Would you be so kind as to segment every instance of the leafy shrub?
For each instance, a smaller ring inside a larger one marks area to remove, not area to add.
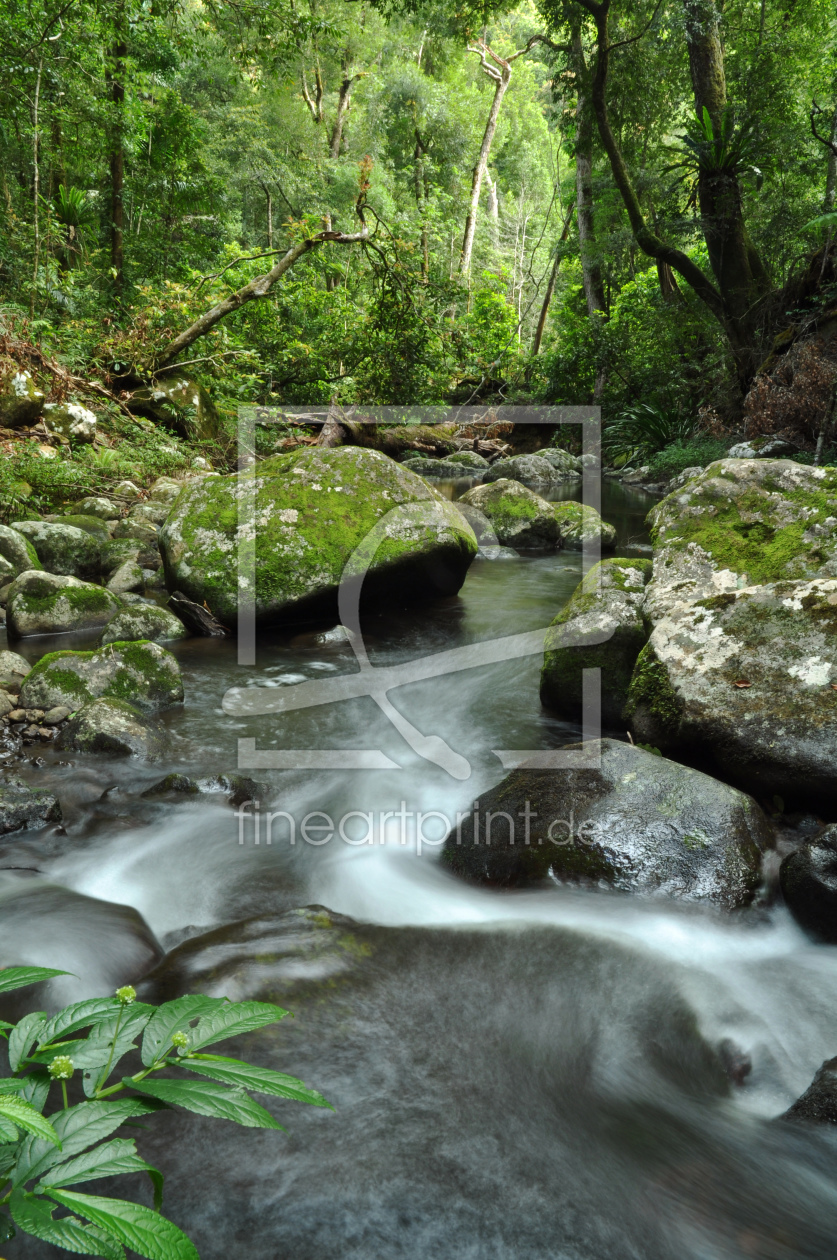
[[[655,454],[648,462],[651,478],[660,481],[670,479],[689,467],[696,466],[704,467],[718,459],[725,458],[728,444],[710,437],[701,436],[689,441],[677,441]]]
[[[283,1129],[276,1119],[250,1095],[257,1093],[329,1108],[325,1098],[292,1076],[205,1051],[213,1044],[278,1023],[288,1012],[274,1004],[190,995],[156,1006],[136,1001],[134,989],[128,985],[109,998],[93,998],[74,1003],[50,1017],[42,1012],[29,1013],[15,1025],[0,1021],[0,1033],[7,1041],[11,1076],[0,1078],[0,1242],[13,1238],[18,1230],[73,1253],[125,1260],[124,1246],[149,1260],[198,1260],[198,1253],[186,1234],[160,1214],[164,1176],[138,1154],[133,1139],[113,1136],[128,1119],[177,1106],[200,1115],[226,1119],[250,1128]],[[154,1188],[154,1208],[112,1197],[94,1196],[68,1188],[97,1179],[136,1172],[147,1172]],[[0,971],[0,994],[68,973],[39,967],[11,967]],[[120,1060],[138,1049],[141,1065],[131,1076],[118,1076]],[[67,1081],[80,1076],[86,1100],[69,1105]],[[44,1113],[56,1087],[60,1088],[60,1109]],[[192,1076],[158,1074],[170,1070],[191,1072]],[[55,1217],[56,1206],[69,1212]]]
[[[611,458],[627,461],[643,460],[673,443],[689,439],[694,432],[696,421],[692,416],[684,416],[665,410],[653,402],[635,404],[628,408],[606,426],[603,437],[604,447]]]

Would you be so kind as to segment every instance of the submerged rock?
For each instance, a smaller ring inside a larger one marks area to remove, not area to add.
[[[177,659],[156,643],[142,641],[138,642],[113,642],[94,652],[58,651],[44,656],[28,674],[21,689],[22,707],[48,709],[61,704],[75,710],[95,699],[103,697],[125,702],[146,713],[154,713],[183,700],[183,686]]]
[[[71,525],[38,521],[21,521],[13,523],[12,528],[25,536],[32,544],[43,567],[51,573],[85,579],[98,576],[101,570],[101,558],[97,539],[88,532]]]
[[[4,580],[16,577],[24,571],[39,570],[42,566],[36,551],[30,540],[23,533],[12,527],[0,525],[0,571]]]
[[[783,860],[780,870],[781,889],[787,905],[799,925],[816,938],[829,943],[837,943],[837,824],[826,827]]]
[[[499,543],[516,547],[543,550],[554,550],[558,541],[558,527],[552,505],[516,480],[503,479],[470,489],[459,501],[466,508],[476,509],[487,517]]]
[[[103,588],[68,576],[61,576],[41,571],[28,571],[19,575],[12,584],[9,592],[6,611],[9,636],[20,638],[35,635],[80,631],[102,627],[120,607],[119,598]]]
[[[243,512],[252,486],[256,497],[256,616],[263,622],[287,622],[335,611],[339,583],[351,558],[357,574],[369,569],[362,588],[368,598],[422,599],[457,593],[478,547],[473,532],[456,507],[416,475],[375,450],[353,447],[306,449],[298,455],[277,456],[259,463],[253,473],[205,479],[188,485],[179,496],[159,537],[168,587],[201,604],[205,602],[215,617],[228,626],[237,621],[240,584],[246,578],[238,573],[239,511]],[[363,543],[360,557],[352,557]]]
[[[106,644],[117,641],[146,640],[156,642],[177,640],[190,637],[190,633],[179,618],[166,610],[155,605],[133,605],[120,611],[106,626],[101,638],[101,643]]]
[[[135,706],[118,699],[104,697],[84,705],[73,716],[58,736],[56,746],[62,750],[118,756],[132,756],[144,759],[154,759],[162,755],[164,744],[162,732],[156,724],[150,723]]]
[[[548,770],[520,768],[479,799],[476,825],[473,813],[446,839],[442,862],[454,873],[474,881],[515,886],[550,874],[562,881],[602,884],[624,892],[663,894],[689,900],[709,901],[730,910],[750,903],[759,884],[762,852],[772,844],[772,830],[766,817],[752,798],[702,773],[631,745],[607,739],[569,747],[567,751],[601,753],[599,768]]]
[[[784,1114],[781,1119],[801,1123],[824,1124],[837,1124],[837,1057],[824,1062],[817,1072],[812,1083],[805,1092]]]
[[[602,561],[590,570],[547,632],[540,690],[541,702],[562,717],[577,720],[581,718],[583,669],[601,669],[601,715],[606,723],[614,725],[620,722],[635,662],[647,639],[649,629],[642,612],[646,584],[651,574],[651,560],[613,558]]]
[[[23,780],[17,777],[8,777],[0,781],[0,834],[6,834],[24,829],[38,828],[54,822],[61,822],[61,808],[56,797],[44,789],[32,788]]]
[[[613,526],[605,522],[594,508],[572,501],[566,501],[553,504],[561,545],[570,550],[581,550],[585,543],[598,543],[602,550],[610,550],[616,545],[616,531]]]

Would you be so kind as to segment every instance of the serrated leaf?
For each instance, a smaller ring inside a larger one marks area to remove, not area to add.
[[[62,970],[38,967],[7,967],[0,969],[0,993],[5,993],[58,976],[73,974]]]
[[[30,1072],[22,1078],[24,1085],[23,1097],[39,1111],[43,1112],[48,1096],[52,1081],[47,1072],[39,1070]]]
[[[147,1080],[136,1084],[127,1079],[125,1083],[142,1092],[163,1101],[170,1106],[180,1106],[197,1114],[226,1119],[247,1127],[251,1127],[282,1130],[283,1128],[266,1109],[241,1090],[228,1088],[208,1081],[177,1080],[169,1079]]]
[[[279,1021],[289,1014],[286,1010],[272,1003],[251,1002],[231,1003],[201,1021],[189,1035],[189,1050],[194,1051],[219,1041],[263,1028]]]
[[[218,1056],[199,1056],[194,1059],[190,1057],[182,1060],[179,1066],[214,1080],[252,1091],[332,1109],[332,1105],[317,1092],[305,1086],[303,1082],[292,1076],[272,1070],[252,1065],[240,1060]]]
[[[19,1132],[13,1123],[0,1114],[0,1143],[4,1144],[15,1143],[19,1140]]]
[[[120,1018],[112,1015],[98,1024],[72,1056],[75,1067],[83,1070],[103,1068],[110,1062],[109,1076],[120,1060],[129,1051],[136,1049],[136,1041],[149,1021],[153,1007],[140,1006],[136,1011],[133,1007]],[[104,1079],[99,1071],[99,1085],[104,1084]]]
[[[150,1175],[155,1192],[155,1210],[159,1210],[162,1197],[162,1174],[138,1155],[133,1140],[115,1139],[58,1165],[48,1171],[36,1188],[37,1192],[44,1193],[47,1187],[65,1187],[104,1177],[137,1172],[146,1172]]]
[[[20,1020],[9,1036],[8,1051],[10,1066],[13,1072],[17,1070],[22,1059],[25,1058],[38,1038],[38,1035],[46,1021],[46,1014],[42,1012],[32,1012]]]
[[[7,1093],[21,1093],[25,1088],[26,1083],[25,1078],[0,1078],[0,1094]]]
[[[188,995],[164,1004],[156,1010],[146,1027],[143,1038],[141,1055],[143,1064],[149,1066],[164,1054],[171,1046],[171,1038],[176,1032],[188,1030],[192,1019],[210,1016],[220,1008],[229,1005],[226,999],[209,998],[202,995]]]
[[[64,1038],[86,1027],[93,1026],[125,1009],[116,997],[86,999],[70,1005],[62,1009],[48,1022],[43,1030],[40,1045],[52,1042],[60,1038]],[[150,1014],[154,1008],[147,1005],[145,1008]]]
[[[16,1191],[11,1198],[10,1207],[15,1224],[24,1232],[74,1253],[102,1257],[106,1260],[125,1260],[125,1253],[119,1241],[98,1229],[92,1229],[73,1216],[53,1219],[54,1208],[44,1200]]]
[[[4,1094],[0,1096],[0,1114],[15,1125],[34,1135],[59,1147],[61,1146],[60,1140],[49,1120],[23,1099],[15,1096]]]
[[[56,1113],[50,1118],[62,1144],[62,1151],[57,1151],[38,1139],[27,1139],[23,1146],[14,1178],[14,1185],[21,1185],[35,1177],[40,1177],[50,1168],[62,1160],[78,1154],[109,1136],[126,1120],[133,1116],[146,1114],[160,1106],[138,1098],[127,1098],[114,1101],[88,1101]]]
[[[191,1241],[174,1224],[147,1207],[122,1200],[93,1196],[65,1190],[50,1190],[50,1197],[79,1214],[117,1238],[122,1243],[148,1260],[199,1260],[198,1253]]]

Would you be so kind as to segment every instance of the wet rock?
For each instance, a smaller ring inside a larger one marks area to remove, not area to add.
[[[125,702],[146,713],[154,713],[183,700],[182,678],[176,658],[156,643],[142,642],[113,642],[94,652],[62,651],[51,653],[41,659],[27,676],[21,690],[21,703],[27,707],[39,707],[45,710],[62,704],[75,710],[95,699],[104,697]]]
[[[141,793],[145,797],[155,797],[172,793],[190,795],[196,795],[200,793],[200,786],[199,782],[186,775],[178,773],[171,773]]]
[[[97,418],[94,412],[77,403],[70,402],[66,403],[44,403],[43,408],[43,423],[49,433],[74,441],[84,443],[92,443],[96,437]]]
[[[78,710],[62,730],[56,742],[58,748],[67,751],[136,757],[151,760],[160,757],[164,750],[164,741],[161,729],[150,721],[134,706],[118,699],[102,698],[85,705]]]
[[[146,640],[156,642],[172,641],[190,637],[190,633],[179,618],[161,607],[143,604],[120,610],[106,626],[101,638],[101,643],[106,644],[117,641]]]
[[[15,428],[33,423],[40,416],[46,396],[36,385],[29,372],[13,370],[0,379],[0,424],[6,427]]]
[[[146,585],[143,570],[135,559],[129,559],[118,567],[107,582],[107,589],[113,593],[120,596],[129,592],[142,591]],[[154,637],[152,636],[133,636],[129,635],[123,637]]]
[[[219,415],[207,391],[199,384],[181,371],[174,370],[169,374],[158,376],[150,386],[137,389],[128,401],[128,408],[137,414],[146,416],[158,423],[163,423],[185,438],[197,440],[210,440],[218,437],[221,431]]]
[[[61,809],[57,798],[46,790],[31,787],[22,779],[15,777],[0,778],[0,834],[6,834],[25,829],[38,828],[61,821]]]
[[[367,571],[362,589],[368,598],[422,599],[457,593],[477,549],[476,538],[457,508],[416,475],[377,451],[358,447],[307,448],[298,455],[277,456],[259,463],[255,480],[257,503],[255,611],[261,622],[289,622],[334,610],[344,568],[362,542],[363,558],[353,560],[359,572]],[[178,498],[159,537],[168,587],[207,607],[224,625],[236,624],[241,577],[237,565],[239,504],[246,492],[251,474],[203,479],[188,486]],[[371,531],[387,517],[376,535]]]
[[[539,550],[554,550],[558,543],[558,526],[552,505],[519,482],[507,479],[502,479],[470,489],[460,500],[464,510],[469,507],[486,516],[499,544]],[[469,517],[476,534],[476,523]]]
[[[794,852],[785,857],[780,868],[780,879],[783,896],[793,916],[803,929],[818,939],[830,943],[837,943],[837,825],[832,824],[824,828]]]
[[[203,637],[227,637],[230,631],[217,620],[208,609],[187,598],[182,592],[173,591],[169,599],[169,604],[183,624],[194,634]]]
[[[469,880],[511,886],[546,877],[549,872],[561,881],[602,885],[625,892],[666,895],[686,900],[708,901],[730,910],[750,903],[758,888],[762,853],[772,844],[772,828],[759,807],[750,797],[699,772],[630,745],[607,739],[569,746],[566,751],[602,753],[599,768],[546,770],[520,768],[479,799],[477,826],[472,813],[446,840],[442,859],[449,870]]]
[[[837,1124],[837,1057],[824,1062],[817,1072],[812,1083],[801,1097],[794,1102],[781,1118],[792,1122],[818,1124]]]
[[[616,531],[613,526],[605,522],[594,508],[574,502],[561,502],[553,504],[554,513],[557,521],[560,544],[565,548],[571,550],[581,550],[585,543],[597,543],[602,550],[612,550],[616,542]]]
[[[573,720],[581,719],[583,669],[601,669],[601,712],[603,721],[614,726],[620,722],[636,660],[648,637],[649,629],[642,612],[646,583],[651,577],[652,561],[614,558],[601,561],[588,572],[565,607],[552,623],[545,640],[545,653],[540,686],[541,702],[560,716]]]
[[[85,579],[97,577],[101,570],[100,549],[96,538],[88,532],[70,525],[37,521],[13,522],[12,528],[27,537],[34,547],[40,562],[48,572],[64,576],[71,576]]]
[[[537,455],[527,454],[503,458],[494,462],[485,474],[484,481],[489,482],[505,479],[517,481],[527,486],[542,490],[548,490],[551,485],[560,483],[564,478],[560,470],[554,468],[549,460],[540,451]]]
[[[4,525],[0,525],[0,568],[3,578],[14,578],[24,571],[40,569],[42,566],[34,547],[28,538],[18,530]]]
[[[732,589],[673,607],[670,615],[659,619],[637,662],[625,712],[636,740],[716,765],[725,778],[768,797],[776,794],[807,807],[837,800],[837,660],[833,651],[837,626],[837,579],[790,581]],[[654,582],[649,586],[645,610],[653,603]]]
[[[116,596],[100,587],[69,576],[61,576],[41,571],[28,571],[19,575],[12,584],[7,604],[7,626],[10,637],[20,638],[34,635],[95,629],[104,625],[120,607],[120,601]]]

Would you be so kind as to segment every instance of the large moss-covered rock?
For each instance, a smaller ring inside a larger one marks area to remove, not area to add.
[[[97,416],[87,408],[77,403],[69,402],[65,403],[45,403],[43,407],[43,422],[49,432],[72,441],[87,443],[92,443],[96,437]]]
[[[560,484],[564,478],[561,471],[553,467],[552,463],[540,452],[536,454],[525,454],[499,459],[491,465],[484,475],[484,481],[489,482],[505,479],[518,481],[527,486],[547,491],[551,485]]]
[[[58,800],[47,790],[31,787],[22,779],[13,776],[0,779],[0,836],[24,829],[38,828],[61,820],[61,810]]]
[[[573,751],[601,752],[600,768],[552,770],[520,768],[478,799],[478,828],[473,813],[446,840],[442,858],[449,869],[470,880],[513,886],[551,874],[564,882],[604,883],[623,892],[664,894],[690,900],[706,900],[730,909],[749,903],[758,887],[762,852],[773,842],[770,824],[753,799],[702,773],[630,745],[606,739],[572,747]]]
[[[469,450],[461,450],[453,453],[447,457],[447,462],[461,465],[467,469],[479,472],[489,466],[489,460],[475,451]]]
[[[167,425],[185,438],[199,440],[210,440],[218,437],[221,431],[219,415],[207,391],[197,382],[182,372],[175,369],[171,373],[158,376],[150,386],[140,388],[134,392],[127,403],[130,410]]]
[[[558,527],[552,505],[519,482],[506,479],[472,488],[462,497],[459,503],[482,512],[488,519],[500,544],[542,550],[554,550],[558,542]]]
[[[538,457],[546,459],[554,469],[566,480],[573,480],[581,477],[583,470],[583,465],[580,457],[575,456],[563,449],[549,447],[537,452]]]
[[[649,630],[642,609],[652,565],[651,560],[614,558],[601,561],[588,572],[561,613],[556,617],[546,635],[544,663],[541,675],[540,694],[542,703],[561,716],[574,720],[581,718],[583,669],[601,669],[601,713],[603,721],[611,725],[619,724],[636,660],[647,639]]]
[[[12,527],[32,542],[42,566],[51,573],[88,579],[98,576],[101,569],[101,558],[98,538],[87,531],[68,524],[39,521],[15,521]]]
[[[629,692],[626,714],[636,738],[670,752],[715,763],[721,775],[752,790],[810,805],[813,800],[832,806],[837,798],[837,664],[837,578],[803,582],[787,581],[728,591],[674,607],[671,615],[660,618],[639,658]]]
[[[569,550],[581,550],[585,543],[597,543],[603,551],[613,549],[616,543],[616,531],[613,526],[605,522],[594,508],[572,501],[566,501],[553,504],[558,529],[559,537],[562,546]]]
[[[71,711],[102,697],[126,702],[144,713],[154,713],[183,700],[183,685],[179,666],[175,657],[155,643],[145,641],[127,642],[115,641],[100,649],[89,652],[60,651],[48,654],[39,661],[25,678],[20,695],[21,707],[47,710],[59,706],[67,706]]]
[[[653,587],[649,591],[648,612],[654,621],[669,614],[675,606],[742,588],[793,579],[837,576],[837,469],[807,466],[788,460],[726,459],[714,462],[656,505],[648,515],[655,547]]]
[[[66,515],[50,523],[64,524],[81,530],[91,535],[98,540],[106,540],[110,538],[110,531],[105,521],[96,516],[74,513]]]
[[[189,632],[179,618],[167,610],[154,605],[134,605],[118,612],[105,628],[101,638],[102,645],[117,641],[149,640],[155,642],[177,640],[190,637]]]
[[[357,571],[369,567],[363,590],[370,597],[416,599],[457,593],[477,549],[475,535],[456,507],[416,475],[374,449],[342,448],[308,448],[301,454],[275,457],[258,464],[253,472],[206,479],[188,485],[179,496],[159,536],[168,587],[204,604],[228,626],[236,622],[240,582],[238,571],[239,523],[255,478],[256,514],[256,614],[262,621],[292,621],[335,609],[338,587],[347,564],[362,542],[365,547]],[[380,526],[380,547],[368,535],[395,507],[402,510]]]
[[[148,721],[136,707],[120,699],[103,697],[85,705],[75,713],[59,735],[55,745],[61,750],[122,756],[132,756],[150,760],[158,757],[163,753],[164,743],[162,732],[157,724]]]
[[[0,424],[6,427],[14,428],[34,423],[41,413],[45,399],[44,393],[39,389],[28,371],[13,371],[3,375],[0,381]]]
[[[115,595],[99,586],[70,577],[39,571],[26,571],[16,578],[10,588],[6,607],[7,629],[11,637],[20,638],[33,635],[83,631],[98,628],[106,624],[122,604]]]
[[[65,515],[78,514],[88,517],[94,517],[104,522],[118,518],[121,509],[110,500],[100,496],[88,496],[68,511]],[[123,485],[132,483],[119,483]]]
[[[15,528],[0,524],[0,557],[5,563],[2,567],[2,574],[4,578],[15,577],[24,571],[40,569],[42,566],[32,542],[25,535]]]

